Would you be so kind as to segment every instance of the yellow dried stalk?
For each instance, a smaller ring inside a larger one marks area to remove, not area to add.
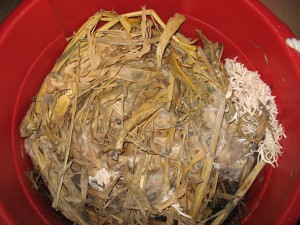
[[[156,55],[157,60],[157,64],[160,68],[161,65],[161,62],[165,49],[169,42],[171,38],[179,28],[184,21],[185,21],[185,17],[179,14],[175,14],[175,16],[169,19],[169,20],[161,36],[160,35],[160,40],[157,46]]]
[[[144,104],[138,109],[132,115],[129,120],[128,119],[124,125],[124,127],[119,135],[119,137],[116,143],[115,149],[120,151],[123,147],[123,143],[124,139],[128,132],[132,130],[135,126],[141,123],[162,107],[164,106],[167,101],[167,99],[162,96],[166,94],[164,94],[161,96],[156,95],[157,99],[155,101],[151,102],[147,102]]]
[[[195,194],[195,198],[193,199],[191,208],[190,212],[192,217],[195,218],[198,216],[202,201],[204,197],[207,186],[208,183],[210,179],[210,175],[213,168],[213,164],[214,160],[213,156],[215,155],[216,149],[218,142],[219,137],[223,119],[225,108],[225,97],[224,97],[220,94],[220,101],[216,119],[215,121],[215,125],[214,132],[211,139],[210,148],[210,154],[207,155],[203,167],[201,175],[203,182],[198,185]]]
[[[75,115],[77,108],[78,92],[78,88],[80,69],[80,59],[78,62],[77,71],[74,78],[74,88],[72,88],[71,96],[72,95],[73,96],[73,100],[71,110],[72,114],[71,115],[71,119],[68,133],[68,137],[65,150],[63,151],[65,152],[63,166],[63,170],[59,173],[56,195],[53,202],[52,207],[57,208],[58,203],[61,190],[65,172],[66,172],[67,166],[69,159],[70,150],[73,130],[74,125]],[[63,102],[63,108],[67,108],[65,106],[65,102]],[[56,105],[62,102],[58,101],[55,106],[58,106]]]

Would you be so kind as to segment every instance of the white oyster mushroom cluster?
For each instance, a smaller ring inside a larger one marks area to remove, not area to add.
[[[243,64],[237,62],[236,59],[226,59],[225,67],[227,70],[229,78],[229,87],[226,95],[228,99],[230,96],[237,112],[234,118],[231,122],[240,119],[244,120],[245,124],[242,128],[244,134],[251,134],[255,135],[258,123],[253,116],[256,115],[261,116],[264,110],[259,106],[262,104],[268,112],[268,117],[270,126],[267,126],[264,139],[258,145],[258,149],[251,150],[250,155],[258,151],[258,159],[273,166],[277,166],[278,156],[282,154],[281,147],[279,142],[282,137],[285,137],[284,131],[282,125],[278,123],[276,117],[278,113],[276,104],[275,103],[275,97],[271,95],[271,90],[269,86],[261,80],[260,75],[256,72],[249,71]],[[248,140],[244,139],[242,141],[246,142]],[[247,122],[252,122],[248,124]]]

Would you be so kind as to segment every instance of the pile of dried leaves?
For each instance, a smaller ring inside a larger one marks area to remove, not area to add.
[[[57,208],[68,218],[79,224],[172,224],[176,221],[181,224],[211,223],[216,224],[222,223],[246,192],[265,163],[257,163],[253,155],[244,157],[263,140],[265,129],[268,125],[266,109],[255,119],[256,133],[251,135],[244,133],[242,128],[243,122],[237,118],[232,122],[237,110],[231,98],[228,75],[221,59],[223,49],[220,44],[210,42],[198,31],[204,47],[194,45],[195,41],[189,40],[177,31],[186,18],[176,13],[165,25],[153,10],[143,10],[118,16],[115,12],[100,11],[88,20],[71,39],[69,44],[44,82],[21,125],[21,136],[25,138],[26,149],[53,197],[53,207]],[[225,184],[229,180],[237,186],[229,191]],[[220,204],[226,206],[220,209]]]

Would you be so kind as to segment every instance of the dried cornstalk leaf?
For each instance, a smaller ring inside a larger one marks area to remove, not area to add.
[[[203,200],[205,191],[206,191],[207,185],[209,181],[211,172],[213,168],[213,155],[215,154],[218,141],[221,128],[225,109],[225,104],[226,102],[224,97],[220,96],[220,103],[217,115],[215,122],[215,125],[210,145],[210,155],[207,156],[202,170],[201,177],[203,181],[203,182],[198,185],[196,191],[195,195],[196,195],[192,202],[190,213],[191,214],[194,219],[198,216],[202,200]]]
[[[124,16],[121,16],[120,19],[120,21],[122,25],[126,31],[126,32],[130,34],[130,32],[132,28],[131,24],[128,22],[128,18]]]
[[[122,173],[123,176],[128,185],[132,192],[135,197],[135,200],[138,202],[142,203],[143,207],[144,208],[145,208],[155,215],[158,213],[157,209],[153,207],[151,203],[149,201],[141,188],[137,185],[132,182],[132,176],[128,170],[129,169],[123,168]]]
[[[170,73],[169,80],[169,84],[167,96],[168,96],[168,101],[170,102],[168,102],[166,107],[168,111],[170,111],[171,103],[172,103],[174,90],[175,80],[174,76],[171,74]]]
[[[162,188],[162,192],[165,193],[170,189],[169,171],[169,159],[167,158],[165,159],[164,170],[163,183]]]
[[[84,200],[86,200],[86,198],[88,187],[88,172],[86,168],[83,168],[82,171],[80,178],[80,184],[81,194],[81,198]]]
[[[74,84],[75,82],[75,88],[72,90],[76,93],[72,93],[74,97],[73,98],[72,107],[71,112],[72,112],[71,116],[71,120],[70,124],[69,131],[65,152],[64,161],[64,165],[62,173],[60,173],[59,178],[59,180],[57,184],[56,195],[53,201],[52,206],[57,209],[60,194],[64,177],[64,173],[67,169],[68,168],[68,164],[70,152],[72,136],[74,124],[76,110],[77,108],[78,95],[78,91],[79,75],[80,68],[78,65],[77,74],[76,76],[75,74]],[[73,162],[70,162],[70,166],[71,164]],[[80,59],[79,62],[80,64]]]
[[[70,97],[72,94],[72,90],[69,90],[69,91],[59,97],[56,102],[52,115],[52,118],[55,119],[58,117],[59,117],[63,116],[66,112],[69,106],[71,101],[70,102]]]
[[[228,203],[222,212],[222,213],[217,216],[212,223],[214,225],[219,225],[223,223],[227,217],[232,211],[239,201],[239,197],[243,197],[250,188],[253,183],[265,165],[265,163],[258,163],[254,168],[246,179],[238,190],[235,194],[235,195],[237,198],[232,201],[233,202]]]
[[[175,203],[178,202],[178,198],[179,199],[185,194],[187,186],[187,183],[183,183],[177,188],[176,189],[173,195],[167,200],[159,204],[155,205],[155,209],[156,207],[159,213],[160,212],[169,207]]]
[[[41,119],[40,117],[36,116],[36,113],[35,115],[34,110],[35,104],[31,104],[30,107],[27,112],[25,116],[22,121],[22,122],[20,126],[21,132],[20,130],[21,137],[22,137],[26,138],[31,136],[34,132],[36,130],[37,130],[40,125]]]
[[[172,71],[172,75],[177,76],[177,78],[183,82],[198,94],[199,97],[203,97],[204,90],[199,89],[193,82],[189,76],[184,71],[179,65],[177,60],[173,54],[171,54],[169,62],[170,62],[170,70]]]
[[[161,36],[160,35],[160,40],[158,44],[156,53],[157,63],[158,67],[162,66],[161,65],[162,58],[166,47],[168,44],[171,38],[179,28],[184,21],[185,21],[185,17],[184,16],[179,14],[175,14],[174,17],[170,18],[167,23],[165,28]]]
[[[128,132],[132,130],[135,126],[141,123],[162,107],[162,106],[166,104],[167,100],[166,98],[162,96],[164,94],[157,94],[155,98],[156,98],[156,101],[148,102],[144,104],[138,109],[132,115],[129,120],[126,121],[117,141],[115,147],[117,150],[121,150],[123,146],[123,142]]]
[[[206,153],[204,151],[200,150],[199,149],[198,153],[196,153],[193,157],[193,158],[188,165],[184,170],[183,173],[183,178],[189,170],[198,162],[202,160],[206,155]]]

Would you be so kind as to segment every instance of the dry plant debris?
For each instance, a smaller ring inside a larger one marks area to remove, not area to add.
[[[154,11],[143,8],[141,11],[119,15],[115,12],[101,11],[96,13],[74,34],[64,52],[47,77],[23,120],[20,128],[21,136],[25,138],[25,147],[33,163],[49,190],[53,198],[53,207],[59,210],[68,218],[78,224],[171,224],[175,221],[181,224],[204,224],[209,221],[213,224],[221,224],[247,191],[266,162],[275,165],[280,151],[279,139],[284,135],[283,130],[276,120],[277,111],[276,106],[268,88],[260,89],[264,84],[253,78],[253,74],[234,60],[227,60],[225,67],[221,60],[223,47],[218,43],[212,43],[198,30],[203,47],[195,45],[196,41],[185,37],[177,31],[185,20],[184,16],[176,14],[165,24]],[[238,184],[229,191],[224,182]],[[266,93],[253,94],[255,86]],[[226,205],[223,209],[217,211],[221,203]],[[248,85],[254,81],[261,86]]]

